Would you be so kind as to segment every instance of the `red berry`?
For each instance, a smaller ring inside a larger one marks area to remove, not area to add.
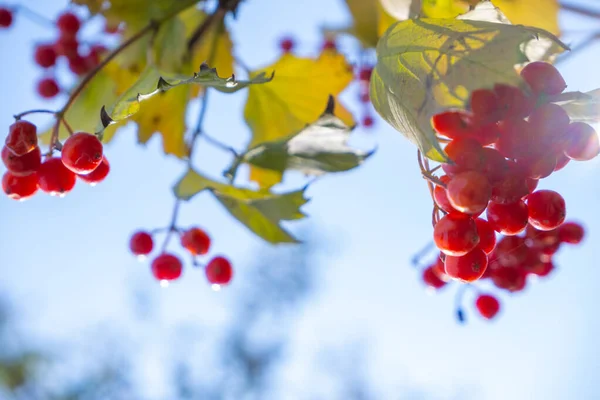
[[[445,259],[445,269],[446,273],[450,278],[464,282],[472,282],[477,280],[482,277],[487,267],[488,261],[487,255],[483,250],[477,247],[465,255],[456,257],[447,255]]]
[[[186,248],[192,255],[204,255],[208,253],[211,244],[211,240],[208,234],[203,230],[199,228],[195,227],[190,229],[183,233],[181,237],[181,243],[182,247]]]
[[[532,112],[535,106],[536,99],[532,97],[528,97],[520,88],[514,86],[503,84],[496,84],[494,87],[494,92],[498,99],[498,103],[499,107],[502,112],[505,119],[520,118],[525,118]]]
[[[92,172],[102,162],[103,156],[103,147],[101,142],[95,135],[83,132],[78,132],[68,138],[63,145],[61,156],[62,161],[66,167],[75,173],[80,174],[86,174]]]
[[[479,243],[480,239],[477,232],[477,227],[475,222],[469,215],[458,213],[453,213],[445,216],[436,223],[433,234],[435,243],[439,250],[448,255],[459,256],[466,254],[475,248]]]
[[[362,121],[362,124],[365,128],[369,128],[373,126],[374,124],[374,118],[370,116],[365,116]]]
[[[11,26],[13,22],[13,12],[10,10],[6,8],[0,8],[0,27],[3,28],[7,28]]]
[[[536,228],[529,223],[527,227],[526,226],[525,236],[529,247],[539,249],[547,247],[552,246],[559,242],[559,232],[556,228],[555,230],[543,231]]]
[[[2,161],[6,167],[13,175],[20,176],[28,175],[38,171],[41,163],[41,151],[39,147],[36,147],[31,151],[21,156],[16,155],[5,146],[2,148],[1,155]]]
[[[60,91],[58,84],[54,78],[44,78],[38,82],[37,91],[40,96],[44,98],[52,98],[56,96]]]
[[[110,165],[108,161],[104,155],[102,161],[91,173],[85,174],[78,174],[77,177],[81,180],[93,186],[103,181],[110,172]]]
[[[19,120],[9,126],[9,132],[5,142],[6,147],[16,156],[21,156],[34,150],[37,146],[38,141],[37,134],[37,129],[35,125],[25,120]]]
[[[41,44],[36,47],[34,55],[34,59],[37,64],[43,68],[47,68],[51,67],[55,65],[57,56],[55,48],[52,44]]]
[[[557,158],[556,165],[554,171],[554,172],[558,171],[562,169],[569,163],[570,159],[571,158],[567,157],[564,153],[562,153],[557,156]]]
[[[285,38],[280,41],[280,48],[286,53],[288,53],[292,51],[295,45],[295,43],[293,39],[291,38]]]
[[[54,45],[55,51],[58,56],[63,56],[69,58],[76,56],[78,53],[79,43],[75,37],[61,35],[58,39]]]
[[[333,50],[337,50],[337,48],[336,43],[334,39],[328,39],[323,42],[322,49],[324,51]]]
[[[499,100],[496,94],[493,90],[485,89],[474,90],[471,94],[470,103],[471,110],[478,121],[483,121],[487,123],[500,121],[503,113],[499,103]]]
[[[530,273],[538,276],[539,277],[544,277],[548,275],[554,270],[554,266],[552,262],[548,261],[549,262],[541,262],[537,263],[534,267],[527,270],[527,272],[531,272]]]
[[[108,50],[105,46],[98,44],[91,46],[89,54],[85,57],[86,65],[90,70],[97,66],[100,62],[102,57]]]
[[[523,269],[519,268],[509,267],[502,267],[493,270],[491,276],[493,283],[499,288],[507,290],[511,292],[516,292],[521,291],[525,288],[526,282],[526,273]]]
[[[365,82],[369,82],[370,81],[373,69],[372,67],[364,67],[359,70],[358,79],[361,81]]]
[[[120,29],[120,25],[119,24],[115,24],[111,25],[107,22],[109,21],[105,21],[104,32],[110,34],[115,34],[119,33]]]
[[[64,196],[74,188],[76,181],[76,175],[71,171],[65,167],[60,158],[55,157],[47,159],[42,163],[38,171],[39,189],[53,196]]]
[[[433,289],[439,289],[446,285],[446,282],[438,277],[438,276],[434,270],[433,266],[429,266],[423,270],[422,278],[424,283],[429,287]]]
[[[530,157],[539,153],[539,151],[534,149],[539,148],[540,144],[535,142],[535,138],[532,133],[532,129],[528,121],[521,119],[506,119],[497,124],[500,131],[500,135],[494,147],[504,156],[511,159]]]
[[[560,242],[572,244],[577,244],[581,243],[585,235],[585,231],[584,227],[580,224],[575,222],[566,222],[561,225],[558,229],[558,235]]]
[[[153,260],[151,266],[152,272],[157,280],[166,281],[176,280],[181,276],[183,268],[182,263],[180,259],[174,255],[167,253],[162,253]]]
[[[550,176],[556,167],[557,161],[557,157],[550,153],[548,153],[524,159],[518,159],[517,162],[520,166],[528,178],[536,180],[542,179]]]
[[[153,239],[151,235],[147,232],[143,231],[138,231],[133,234],[130,239],[129,244],[130,251],[135,255],[140,256],[144,256],[150,254],[153,249],[154,245]]]
[[[25,176],[17,176],[8,171],[3,175],[2,182],[2,188],[5,194],[10,198],[16,200],[25,200],[35,194],[38,189],[38,177],[36,173]]]
[[[367,89],[366,91],[362,91],[359,95],[359,101],[362,103],[369,103],[370,99],[370,95]]]
[[[495,251],[496,260],[502,267],[517,267],[527,260],[529,249],[527,246],[525,238],[518,236],[504,236],[497,244]]]
[[[84,75],[90,70],[89,64],[91,64],[89,60],[79,55],[74,56],[69,58],[68,63],[69,68],[72,73],[79,76]]]
[[[516,235],[521,232],[526,228],[528,220],[528,209],[526,204],[521,200],[517,201],[517,202],[509,204],[501,204],[493,202],[489,202],[487,209],[487,220],[496,231],[507,236],[511,236]]]
[[[532,145],[534,145],[533,149],[537,149],[538,154],[551,151],[557,154],[563,151],[566,141],[566,137],[570,122],[570,118],[565,110],[559,105],[552,103],[547,103],[540,106],[533,111],[529,117],[529,120],[531,132],[534,137]]]
[[[75,36],[79,30],[81,24],[78,16],[70,12],[65,12],[59,16],[56,23],[59,30],[61,34],[71,36]]]
[[[564,154],[571,159],[579,161],[587,161],[596,157],[600,152],[600,144],[598,135],[592,126],[581,122],[575,122],[570,124],[567,130],[566,146],[565,149]]]
[[[455,164],[442,164],[442,168],[448,175],[452,175],[467,171],[481,171],[485,162],[485,156],[482,145],[472,138],[464,138],[460,139],[455,139],[448,143],[444,149],[449,159]]]
[[[496,234],[493,228],[489,223],[489,222],[478,217],[475,221],[477,228],[477,232],[480,239],[478,246],[480,248],[487,254],[489,254],[493,251],[496,246]]]
[[[492,192],[492,186],[484,175],[475,171],[466,171],[453,176],[448,184],[446,189],[448,198],[452,206],[459,211],[468,214],[477,214],[482,212],[486,207],[490,199]]]
[[[431,266],[433,271],[437,277],[444,281],[448,280],[446,275],[445,272],[444,260],[445,256],[443,253],[439,253],[438,257],[437,257],[435,262]]]
[[[468,137],[473,134],[474,128],[470,116],[469,116],[463,112],[457,111],[446,111],[433,116],[432,121],[433,128],[441,135],[452,139],[456,139]]]
[[[480,125],[473,128],[473,132],[468,136],[476,140],[483,146],[488,146],[496,143],[500,136],[500,131],[496,122],[490,123],[484,125]]]
[[[444,211],[448,213],[454,212],[458,212],[451,204],[448,198],[446,189],[442,186],[436,185],[434,189],[434,199],[437,205]],[[441,182],[447,185],[451,178],[448,176],[444,175],[439,178]]]
[[[208,281],[212,284],[224,285],[229,283],[232,279],[233,271],[230,261],[225,258],[221,256],[217,256],[210,261],[207,265],[205,270],[206,276]]]
[[[561,93],[566,89],[567,85],[564,79],[558,70],[551,64],[540,61],[533,62],[524,67],[521,72],[521,76],[535,94],[557,95]]]
[[[498,300],[494,296],[485,294],[480,294],[476,300],[475,305],[480,315],[486,319],[490,319],[494,318],[500,309],[500,304]]]
[[[504,179],[508,175],[509,171],[509,163],[499,151],[493,148],[485,147],[483,149],[484,161],[483,166],[481,172],[486,176],[490,183],[495,184]]]
[[[545,231],[557,228],[564,222],[566,215],[566,205],[562,196],[557,192],[549,190],[539,190],[527,196],[527,204],[529,212],[529,223],[537,229]]]

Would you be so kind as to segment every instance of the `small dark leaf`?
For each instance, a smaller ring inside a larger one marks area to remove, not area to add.
[[[109,116],[109,115],[106,111],[105,106],[103,105],[100,112],[100,117],[103,128],[105,128],[107,127],[115,121]]]

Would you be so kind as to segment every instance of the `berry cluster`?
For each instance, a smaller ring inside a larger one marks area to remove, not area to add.
[[[208,254],[211,244],[211,240],[208,234],[202,229],[198,227],[193,227],[186,230],[182,230],[175,228],[168,228],[169,233],[174,232],[178,233],[180,238],[180,244],[194,259],[193,265],[197,266],[200,265],[195,258],[199,256],[204,256]],[[163,251],[151,261],[151,271],[155,278],[161,282],[161,285],[167,285],[170,281],[177,280],[182,275],[183,269],[183,264],[179,256]],[[222,256],[215,256],[204,267],[207,280],[216,289],[228,284],[231,280],[233,275],[233,269],[229,260]],[[151,253],[154,248],[154,240],[151,233],[144,231],[138,231],[133,234],[130,239],[129,244],[130,251],[135,255],[143,259]],[[165,242],[168,243],[168,236]]]
[[[583,236],[583,229],[579,224],[565,223],[566,205],[562,195],[552,190],[536,190],[539,181],[566,166],[570,160],[588,161],[600,154],[599,136],[589,124],[572,122],[563,108],[550,101],[565,90],[566,84],[558,70],[549,63],[535,62],[527,65],[520,73],[527,86],[525,90],[505,84],[497,84],[491,89],[482,89],[472,92],[468,111],[447,111],[434,116],[432,123],[441,140],[447,142],[445,150],[451,162],[440,165],[445,174],[439,177],[432,176],[430,171],[423,171],[424,175],[434,183],[433,194],[436,210],[444,214],[441,218],[435,212],[434,241],[441,253],[438,261],[424,272],[423,279],[431,287],[442,287],[448,279],[469,283],[489,277],[497,287],[513,291],[523,290],[528,273],[544,277],[553,269],[552,257],[561,243],[579,243]],[[498,311],[499,305],[485,297],[476,304],[481,314],[489,318]],[[505,235],[497,241],[496,234]],[[485,219],[480,217],[485,211]]]
[[[54,196],[64,196],[74,188],[77,178],[91,185],[95,185],[105,179],[110,170],[110,166],[106,158],[103,154],[103,147],[97,136],[87,133],[81,132],[73,134],[67,139],[62,147],[61,156],[57,157],[48,156],[42,162],[42,153],[38,145],[37,130],[35,125],[27,121],[19,119],[9,127],[9,132],[1,152],[2,163],[8,168],[2,179],[2,189],[7,196],[16,200],[24,200],[32,196],[39,190]]]

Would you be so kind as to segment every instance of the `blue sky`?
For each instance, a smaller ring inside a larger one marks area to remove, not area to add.
[[[427,294],[410,262],[412,255],[431,238],[429,193],[419,174],[414,147],[380,119],[374,132],[356,131],[358,145],[368,147],[377,144],[379,150],[362,168],[321,179],[307,190],[312,200],[305,208],[311,219],[288,225],[295,231],[314,226],[326,235],[329,247],[317,255],[317,288],[295,322],[291,350],[285,373],[286,384],[301,387],[321,346],[355,338],[365,344],[367,370],[382,399],[412,398],[409,391],[422,391],[431,399],[527,400],[532,399],[600,399],[600,348],[597,344],[600,330],[597,307],[600,280],[595,243],[600,242],[600,212],[596,206],[600,194],[599,161],[571,164],[539,185],[560,191],[566,199],[569,219],[585,222],[588,235],[582,246],[563,248],[556,259],[559,270],[545,281],[529,285],[525,292],[511,296],[501,293],[503,310],[498,319],[488,324],[470,313],[468,326],[457,325],[453,316],[454,288],[433,296]],[[69,340],[99,322],[130,330],[152,349],[148,356],[156,362],[169,345],[169,334],[181,322],[216,327],[228,318],[228,308],[244,278],[244,268],[264,245],[236,222],[209,196],[199,196],[183,207],[180,219],[184,225],[201,224],[214,236],[214,252],[228,254],[237,269],[233,285],[219,293],[212,292],[200,272],[187,270],[182,280],[164,291],[151,277],[146,264],[137,262],[126,250],[129,233],[140,227],[152,228],[168,224],[173,202],[170,187],[185,170],[184,164],[162,154],[160,138],[153,139],[147,147],[137,146],[133,130],[127,129],[105,148],[113,170],[106,182],[93,188],[81,184],[63,200],[41,195],[21,204],[0,196],[0,290],[9,294],[19,306],[21,323],[36,341]],[[251,67],[270,64],[276,56],[277,40],[284,33],[299,37],[299,53],[313,53],[320,42],[319,25],[344,23],[349,17],[340,0],[305,0],[301,2],[254,0],[246,2],[232,28],[238,55]],[[23,19],[9,32],[0,32],[0,81],[3,95],[0,100],[0,126],[8,127],[12,115],[27,109],[60,107],[61,101],[45,104],[34,94],[35,79],[42,74],[32,63],[32,43],[53,37],[54,32]],[[240,148],[249,140],[249,131],[241,117],[246,94],[242,92],[231,96],[213,95],[205,125],[208,132]],[[595,66],[600,62],[598,43],[559,65],[572,91],[600,88],[600,77]],[[142,332],[134,330],[129,310],[133,289],[152,295],[156,316]],[[196,154],[196,161],[215,177],[227,164],[227,155],[203,146]],[[27,5],[50,17],[56,15],[66,2],[59,1],[27,0]],[[565,29],[578,30],[593,29],[593,23],[564,16],[561,20]],[[164,398],[169,388],[163,387],[148,398]],[[349,92],[347,97],[352,105],[356,92]],[[47,120],[35,118],[41,125]]]

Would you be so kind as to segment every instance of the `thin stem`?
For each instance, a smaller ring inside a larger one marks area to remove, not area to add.
[[[27,115],[40,113],[51,114],[55,115],[58,113],[56,111],[45,109],[32,109],[34,110],[30,110],[23,112],[22,112],[13,116],[16,120],[18,120]]]
[[[72,136],[74,132],[72,128],[65,118],[64,119],[64,115],[61,119],[61,121],[64,125],[68,132],[70,136]]]
[[[197,43],[204,35],[215,21],[219,19],[223,19],[225,15],[227,10],[222,8],[218,8],[214,13],[206,17],[202,23],[198,26],[189,39],[187,45],[187,50],[190,54]]]
[[[176,226],[180,207],[181,201],[180,199],[177,199],[173,208],[171,219],[166,237],[165,238],[162,248],[162,252],[165,252],[168,245],[174,232],[179,232]]]
[[[592,18],[600,19],[600,11],[590,9],[582,7],[578,5],[571,4],[565,3],[561,3],[561,8],[566,11],[572,12],[578,14]]]
[[[48,18],[40,14],[24,5],[15,5],[15,11],[20,12],[27,16],[30,20],[39,24],[47,26],[53,28],[57,27],[56,26],[55,22]]]
[[[232,147],[205,133],[203,135],[202,133],[202,138],[214,146],[221,149],[222,150],[229,152],[235,157],[239,157],[239,155],[237,151]]]

